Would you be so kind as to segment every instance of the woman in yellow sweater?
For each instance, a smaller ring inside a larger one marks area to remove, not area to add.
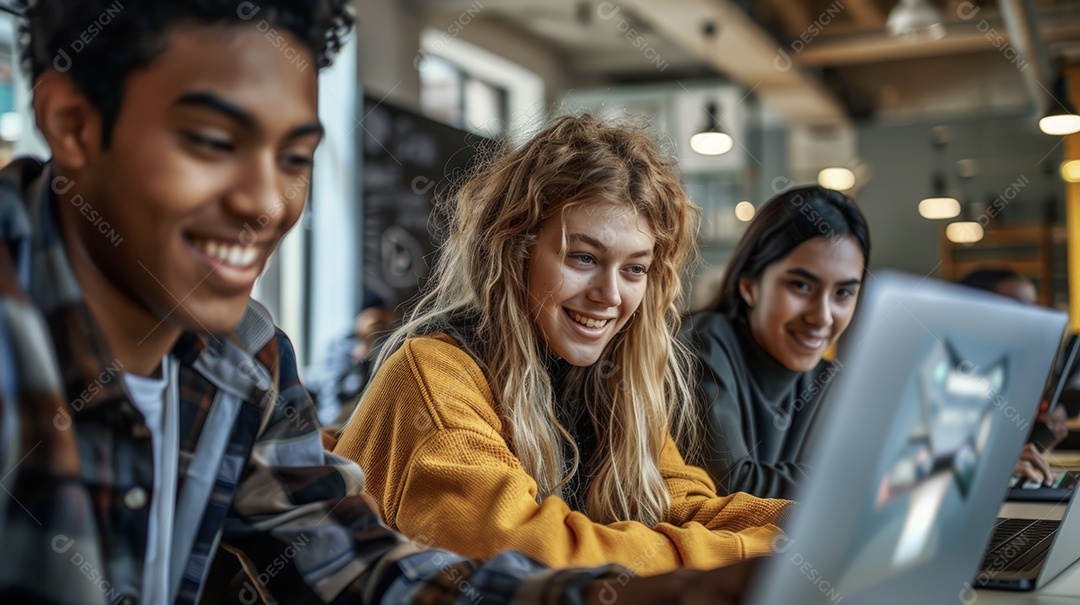
[[[547,565],[561,567],[616,562],[645,575],[685,567],[712,568],[769,552],[790,503],[738,494],[719,498],[706,472],[685,463],[672,438],[694,422],[689,356],[675,338],[683,305],[682,275],[695,255],[697,212],[679,184],[673,166],[640,128],[608,124],[586,116],[560,118],[523,146],[494,160],[461,189],[452,208],[450,232],[423,300],[386,344],[372,383],[333,451],[359,462],[366,474],[366,490],[378,501],[388,524],[425,543],[484,559],[506,549],[520,550]]]

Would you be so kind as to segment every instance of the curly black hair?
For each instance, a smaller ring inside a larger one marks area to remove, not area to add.
[[[319,69],[328,66],[343,44],[352,27],[354,19],[346,0],[17,0],[16,5],[24,17],[19,32],[22,62],[34,81],[50,69],[66,72],[87,98],[103,115],[103,145],[108,147],[123,95],[125,81],[130,73],[144,67],[166,50],[166,39],[170,27],[183,24],[240,25],[247,23],[260,27],[289,31],[314,53]]]

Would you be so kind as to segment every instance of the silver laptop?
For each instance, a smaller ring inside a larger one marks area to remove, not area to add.
[[[887,272],[868,276],[857,318],[838,348],[839,371],[821,414],[809,456],[810,479],[803,487],[787,535],[777,539],[778,554],[769,560],[752,586],[748,602],[754,605],[783,603],[869,605],[954,602],[971,588],[1016,459],[1029,432],[1067,317],[1051,309],[1022,305],[968,288]]]
[[[1077,511],[1076,501],[1080,499],[1074,498],[1070,502],[1060,520],[1042,519],[998,519],[979,572],[975,580],[975,585],[981,587],[1017,590],[1036,590],[1043,586],[1080,558],[1080,542],[1074,538],[1080,533],[1080,515]]]

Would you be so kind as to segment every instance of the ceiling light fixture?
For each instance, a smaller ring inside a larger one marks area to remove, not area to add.
[[[1056,80],[1048,111],[1039,122],[1039,129],[1046,134],[1056,136],[1063,136],[1080,132],[1080,116],[1070,102],[1068,95],[1068,83],[1062,74]]]
[[[740,201],[735,207],[735,215],[738,220],[744,222],[748,222],[752,220],[756,213],[756,208],[750,201]]]
[[[1061,169],[1062,178],[1067,182],[1074,183],[1080,183],[1080,160],[1071,160],[1062,164]]]
[[[948,197],[931,197],[923,200],[919,203],[918,210],[921,216],[928,219],[948,219],[958,217],[961,211],[961,206],[958,200]]]
[[[717,104],[711,102],[707,107],[707,119],[705,128],[691,137],[690,142],[691,149],[699,154],[712,156],[721,155],[731,150],[734,144],[733,138],[724,130],[719,121]]]
[[[901,36],[916,40],[937,40],[944,37],[945,32],[940,11],[927,0],[901,0],[894,7],[887,18],[886,27],[893,36]]]
[[[837,191],[845,191],[849,190],[855,185],[856,179],[854,172],[848,168],[842,167],[831,167],[821,170],[818,174],[818,182],[820,186]]]
[[[973,221],[958,221],[949,224],[946,228],[946,237],[950,242],[964,244],[973,244],[983,239],[984,233],[983,227],[977,222]]]
[[[932,183],[933,195],[920,201],[918,208],[919,213],[922,217],[934,220],[955,218],[961,214],[961,204],[957,199],[946,195],[946,178],[944,172],[938,171],[933,174]]]

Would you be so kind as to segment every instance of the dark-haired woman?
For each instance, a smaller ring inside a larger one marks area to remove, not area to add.
[[[716,299],[706,310],[690,316],[681,335],[698,357],[700,385],[697,401],[706,419],[705,439],[698,462],[708,470],[721,493],[746,492],[759,497],[790,497],[808,472],[801,460],[806,437],[823,391],[842,366],[823,360],[824,353],[849,325],[854,313],[869,257],[870,243],[866,220],[853,201],[839,192],[815,186],[791,189],[773,198],[761,210],[733,252]]]

